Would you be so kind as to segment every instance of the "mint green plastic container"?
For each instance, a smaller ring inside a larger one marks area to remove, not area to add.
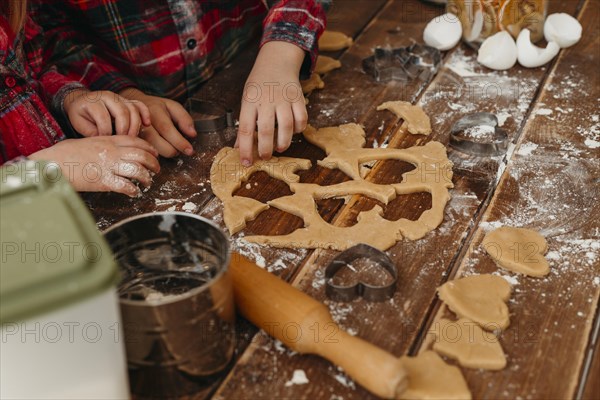
[[[118,279],[118,270],[110,249],[96,227],[94,220],[83,202],[63,177],[55,164],[29,161],[0,168],[0,255],[0,398],[21,399],[129,399],[129,391],[118,299],[115,286]]]

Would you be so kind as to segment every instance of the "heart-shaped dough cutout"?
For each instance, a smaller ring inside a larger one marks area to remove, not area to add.
[[[549,274],[549,265],[544,256],[548,249],[547,243],[544,237],[537,232],[529,229],[510,227],[501,227],[488,233],[482,241],[482,245],[485,250],[492,258],[498,266],[510,271],[536,277],[541,277]]]
[[[477,323],[484,329],[489,331],[502,330],[506,329],[510,323],[508,307],[505,302],[510,298],[511,286],[503,277],[487,274],[470,276],[456,280],[450,281],[441,286],[437,289],[439,298],[455,313],[461,318],[467,318]]]
[[[445,363],[442,358],[432,351],[424,351],[416,357],[411,357],[403,356],[400,359],[405,368],[408,375],[409,385],[407,389],[400,396],[401,399],[438,399],[443,400],[458,399],[463,400],[472,398],[470,392],[463,376],[459,368]]]
[[[436,337],[433,347],[434,350],[440,354],[455,360],[462,366],[468,368],[492,370],[502,370],[506,365],[506,357],[497,337],[492,333],[483,331],[475,322],[462,318],[457,321],[451,321],[447,319],[443,319],[433,324],[430,330]]]

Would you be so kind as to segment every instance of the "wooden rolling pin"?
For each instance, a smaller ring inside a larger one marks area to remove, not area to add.
[[[230,265],[236,308],[244,317],[298,353],[310,353],[319,355],[339,366],[358,383],[374,394],[383,398],[398,399],[407,387],[407,375],[399,359],[387,352],[357,337],[352,336],[339,328],[332,319],[328,310],[323,304],[259,267],[241,255],[233,253]]]

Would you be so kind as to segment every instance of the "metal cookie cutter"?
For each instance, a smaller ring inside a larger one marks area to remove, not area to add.
[[[356,298],[361,296],[368,301],[383,301],[392,297],[396,289],[396,285],[398,277],[398,272],[396,267],[392,260],[384,252],[365,244],[359,244],[346,250],[337,256],[327,267],[325,271],[326,287],[326,293],[329,298],[335,301],[349,302]],[[386,285],[372,285],[367,283],[359,282],[351,286],[337,285],[332,282],[333,278],[340,269],[351,264],[354,260],[364,258],[374,262],[389,272],[393,281]]]
[[[191,98],[186,101],[185,108],[193,118],[196,131],[199,134],[197,140],[203,146],[222,146],[227,144],[236,135],[227,128],[234,127],[233,111],[218,102],[207,101],[198,99]]]
[[[386,82],[392,80],[407,82],[417,78],[427,81],[433,77],[438,70],[441,63],[441,55],[440,51],[432,47],[416,43],[411,46],[402,48],[388,49],[378,47],[374,51],[374,55],[363,60],[363,70],[368,74],[374,77],[377,82]]]
[[[191,98],[186,101],[186,108],[194,120],[195,128],[198,133],[215,132],[230,127],[234,126],[233,111],[219,103],[215,102]]]
[[[505,154],[508,148],[509,142],[509,138],[506,132],[498,126],[498,118],[493,114],[485,112],[480,112],[465,116],[455,123],[451,129],[450,138],[450,145],[454,148],[465,153],[478,156],[499,156]]]

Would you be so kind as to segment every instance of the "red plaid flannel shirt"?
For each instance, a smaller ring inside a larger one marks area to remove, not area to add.
[[[64,134],[50,111],[51,110],[57,115],[61,115],[64,98],[72,90],[84,86],[69,79],[56,71],[56,68],[42,68],[45,64],[44,37],[38,26],[28,19],[23,30],[17,34],[12,31],[6,18],[0,14],[0,165],[8,161],[29,155],[51,145],[64,138]]]
[[[109,90],[118,92],[128,87],[136,87],[148,94],[181,100],[194,94],[203,82],[210,78],[218,68],[226,66],[240,49],[249,42],[263,25],[262,44],[275,40],[293,43],[306,51],[307,55],[303,68],[303,75],[307,75],[315,63],[318,38],[325,27],[325,9],[331,0],[282,0],[276,1],[254,0],[87,0],[32,0],[33,17],[43,28],[51,45],[47,50],[52,54],[52,63],[69,76],[80,81],[93,90]]]

